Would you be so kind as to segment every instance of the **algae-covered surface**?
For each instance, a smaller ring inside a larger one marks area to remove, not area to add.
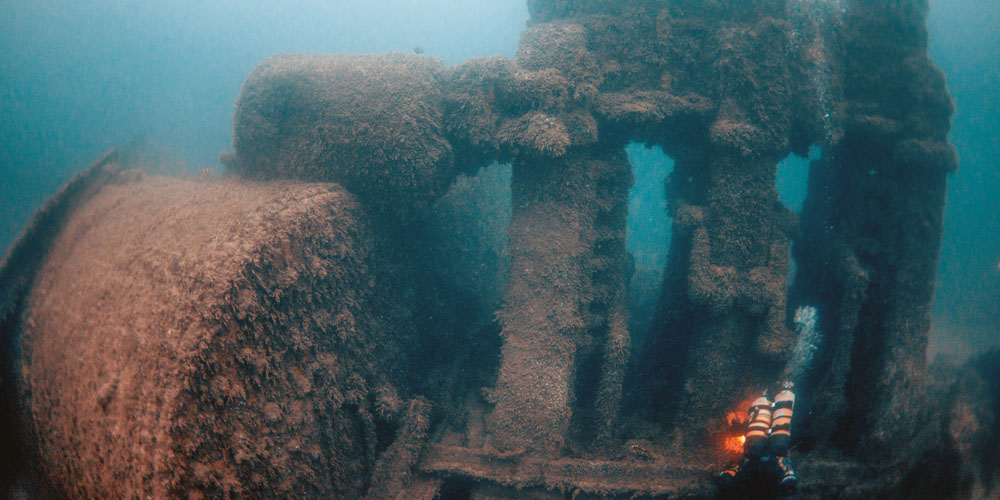
[[[628,0],[529,0],[516,51],[468,55],[446,62],[415,47],[376,53],[279,54],[250,62],[232,105],[232,137],[214,165],[196,174],[173,154],[139,140],[110,150],[48,198],[0,263],[0,397],[0,488],[10,498],[322,498],[417,499],[780,498],[987,498],[998,493],[1000,353],[981,338],[991,318],[992,265],[979,280],[956,280],[955,247],[948,225],[948,185],[961,171],[954,133],[956,102],[931,52],[927,0]],[[784,391],[766,414],[771,450],[760,457],[746,425],[760,419],[754,399],[786,388],[795,392],[793,413]],[[805,164],[797,204],[783,191],[793,157]],[[941,278],[969,284],[968,300],[939,299]],[[959,349],[946,346],[961,321],[978,322]],[[643,158],[671,165],[650,176]],[[720,482],[720,471],[739,465],[732,481]],[[18,5],[24,23],[42,14]],[[656,226],[660,239],[634,235]],[[981,219],[983,228],[995,223],[995,210]]]

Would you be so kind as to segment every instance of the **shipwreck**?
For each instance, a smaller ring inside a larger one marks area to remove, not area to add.
[[[8,253],[0,273],[0,325],[3,342],[3,481],[9,493],[70,498],[260,498],[479,499],[718,498],[714,476],[730,457],[728,414],[782,375],[796,340],[792,312],[803,304],[817,308],[821,345],[798,382],[799,399],[792,435],[802,498],[969,498],[996,489],[1000,382],[986,359],[959,369],[928,366],[926,351],[947,177],[958,165],[948,135],[953,107],[942,74],[927,57],[926,0],[643,0],[528,0],[531,17],[515,58],[486,57],[447,67],[435,58],[415,54],[302,56],[278,55],[261,62],[244,83],[233,117],[233,152],[221,156],[227,175],[211,180],[164,178],[137,171],[112,150],[51,198]],[[655,316],[641,336],[629,331],[626,219],[633,176],[625,147],[633,141],[659,147],[676,163],[665,187],[673,229]],[[483,195],[475,177],[496,164],[510,164],[510,220],[505,228],[477,222],[471,208]],[[811,166],[805,207],[797,214],[780,203],[775,181],[780,159],[822,149]]]

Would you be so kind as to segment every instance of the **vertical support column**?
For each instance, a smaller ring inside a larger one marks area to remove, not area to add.
[[[624,246],[627,191],[633,179],[622,147],[573,152],[560,159],[521,158],[514,163],[512,186],[513,213],[509,231],[510,279],[505,304],[500,314],[503,342],[499,375],[492,396],[495,407],[491,420],[495,447],[503,451],[524,451],[551,456],[558,456],[566,440],[576,409],[585,414],[599,407],[602,422],[610,422],[617,408],[628,345],[624,306]],[[589,378],[600,381],[594,394],[581,393],[580,388],[587,387],[589,392],[595,384],[577,382]]]
[[[796,217],[779,202],[776,186],[777,153],[764,151],[747,152],[705,142],[690,141],[674,149],[675,167],[667,186],[673,223],[670,252],[657,318],[634,376],[646,399],[635,401],[653,412],[652,418],[679,429],[687,444],[703,444],[719,426],[712,423],[723,420],[727,411],[747,395],[746,391],[776,382],[792,340],[790,331],[785,327],[787,275],[790,257],[789,239],[796,226]]]
[[[572,426],[578,441],[585,443],[596,437],[598,442],[605,444],[610,442],[617,423],[621,402],[623,381],[631,350],[631,341],[628,328],[626,273],[626,234],[629,190],[634,182],[631,166],[623,147],[616,147],[590,161],[593,190],[592,197],[587,209],[594,219],[593,239],[585,273],[589,273],[591,295],[584,314],[590,345],[589,351],[578,363],[578,375],[575,382],[576,410]]]
[[[715,150],[703,166],[707,169],[706,197],[704,207],[688,207],[689,212],[698,214],[687,222],[691,236],[686,300],[690,305],[690,342],[680,423],[698,433],[705,433],[704,423],[722,417],[727,409],[749,388],[775,382],[769,379],[780,372],[782,359],[790,344],[790,334],[784,325],[786,284],[789,258],[788,229],[784,215],[788,212],[779,202],[775,185],[776,161],[771,155],[747,157]]]
[[[841,32],[839,63],[845,104],[841,138],[824,152],[824,159],[813,166],[809,197],[803,211],[803,239],[796,252],[802,278],[796,285],[795,300],[819,303],[826,352],[818,361],[810,388],[815,394],[807,401],[816,417],[805,427],[811,439],[825,441],[868,455],[887,452],[910,436],[923,408],[925,356],[930,325],[930,312],[942,226],[946,174],[956,169],[957,159],[947,137],[953,107],[940,72],[927,58],[926,0],[883,2],[872,0],[852,0],[848,5],[845,27]]]
[[[915,415],[922,392],[924,370],[945,195],[945,170],[928,171],[891,159],[891,144],[876,144],[849,134],[817,168],[830,168],[832,181],[823,192],[831,207],[813,207],[804,212],[808,226],[798,260],[803,271],[795,292],[799,300],[818,303],[829,317],[822,320],[826,353],[817,365],[810,389],[814,389],[812,400],[818,400],[809,434],[851,449],[872,434],[891,442],[892,429]]]

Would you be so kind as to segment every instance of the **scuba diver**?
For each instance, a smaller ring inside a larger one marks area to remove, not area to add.
[[[790,443],[790,430],[795,398],[791,382],[784,382],[783,389],[772,401],[765,390],[762,396],[753,402],[748,410],[747,429],[745,436],[743,456],[739,463],[723,471],[719,476],[720,487],[727,489],[752,483],[772,488],[774,492],[782,496],[788,496],[796,493],[798,480],[788,456]]]

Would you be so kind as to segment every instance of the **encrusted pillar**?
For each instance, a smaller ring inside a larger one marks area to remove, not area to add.
[[[707,164],[709,185],[701,222],[694,222],[689,265],[688,298],[695,309],[694,339],[689,357],[690,368],[685,386],[686,411],[698,421],[718,417],[749,387],[775,383],[762,377],[777,375],[790,342],[788,330],[784,326],[786,285],[789,257],[787,210],[779,203],[775,183],[777,161],[772,155],[744,157],[727,153],[714,153]],[[719,389],[730,393],[720,398]]]
[[[749,388],[775,382],[766,378],[778,374],[790,340],[783,322],[785,313],[785,291],[789,259],[789,234],[794,228],[794,219],[779,202],[775,186],[776,160],[773,155],[741,155],[717,148],[705,148],[700,156],[695,149],[678,159],[668,189],[675,216],[674,233],[666,278],[657,341],[648,347],[662,354],[661,364],[651,364],[648,376],[662,378],[663,401],[653,401],[652,407],[670,417],[692,437],[703,437],[710,431],[705,422],[723,418],[728,407]]]
[[[609,426],[618,407],[622,375],[629,347],[624,306],[625,227],[628,189],[633,179],[623,147],[572,151],[560,159],[522,158],[514,163],[512,183],[513,214],[509,232],[511,267],[506,302],[500,314],[503,343],[498,380],[491,397],[496,406],[492,416],[494,446],[501,451],[526,451],[549,456],[559,455],[571,426],[585,428]]]
[[[941,73],[927,58],[926,0],[888,1],[858,0],[850,2],[835,54],[842,76],[844,111],[841,136],[811,168],[809,194],[803,212],[803,237],[795,252],[800,274],[793,296],[797,302],[818,304],[824,345],[814,367],[805,404],[821,401],[810,408],[814,417],[803,422],[803,434],[811,441],[831,441],[844,448],[864,452],[885,452],[896,439],[910,436],[919,423],[926,351],[945,196],[946,174],[956,169],[956,155],[947,140],[952,106]]]

